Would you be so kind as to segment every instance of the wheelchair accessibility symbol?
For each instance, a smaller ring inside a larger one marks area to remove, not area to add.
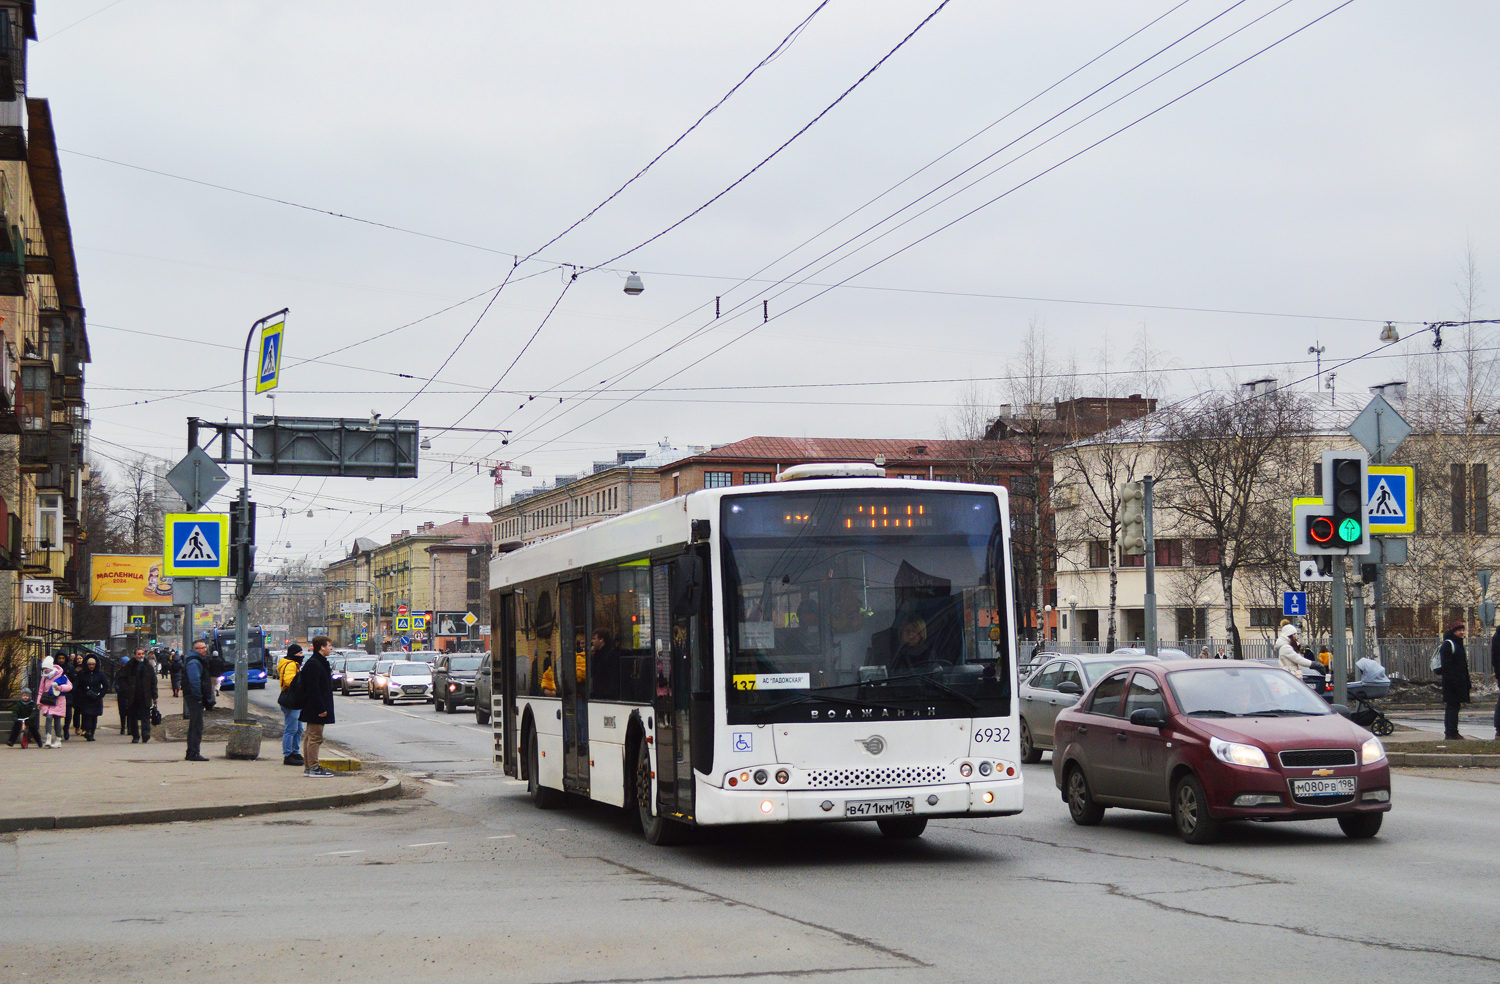
[[[753,751],[753,737],[752,733],[746,732],[734,732],[732,735],[732,747],[735,752],[749,752]]]

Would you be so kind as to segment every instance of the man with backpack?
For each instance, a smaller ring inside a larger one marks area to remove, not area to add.
[[[186,761],[201,762],[209,760],[201,754],[200,749],[204,726],[204,710],[215,706],[213,676],[209,671],[206,642],[200,638],[194,642],[184,664],[183,715],[189,720],[186,738]]]
[[[1458,728],[1460,707],[1471,700],[1471,681],[1464,641],[1466,629],[1462,622],[1454,624],[1445,635],[1439,651],[1443,699],[1445,707],[1445,740],[1458,740],[1462,738]]]
[[[304,764],[304,759],[299,750],[303,732],[303,725],[300,719],[302,701],[298,693],[300,686],[295,686],[302,661],[302,647],[294,643],[287,648],[285,656],[278,664],[277,670],[283,696],[279,701],[284,717],[283,748],[283,765],[300,766]]]

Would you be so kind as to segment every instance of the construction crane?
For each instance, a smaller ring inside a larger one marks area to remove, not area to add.
[[[503,505],[503,475],[505,471],[514,471],[525,477],[531,477],[532,471],[530,466],[520,465],[510,461],[503,461],[491,459],[481,459],[479,464],[490,469],[490,472],[494,479],[494,507],[498,508]]]

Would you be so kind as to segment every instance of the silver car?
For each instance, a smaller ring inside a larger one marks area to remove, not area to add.
[[[1031,763],[1040,762],[1043,751],[1052,750],[1054,721],[1060,711],[1075,704],[1096,680],[1113,668],[1155,658],[1144,655],[1110,654],[1106,655],[1073,655],[1057,656],[1041,665],[1020,683],[1019,692],[1021,757],[1023,762]]]
[[[392,663],[387,670],[382,696],[383,702],[388,706],[399,700],[419,700],[425,702],[432,698],[432,680],[430,667],[426,663],[401,661]]]

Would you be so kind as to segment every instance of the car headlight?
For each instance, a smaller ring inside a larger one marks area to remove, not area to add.
[[[1269,768],[1264,751],[1256,746],[1242,743],[1228,742],[1213,736],[1210,741],[1210,747],[1215,757],[1226,763],[1249,767]]]
[[[1372,737],[1363,744],[1361,751],[1361,765],[1368,765],[1378,762],[1385,758],[1385,752],[1382,744],[1377,737]]]

